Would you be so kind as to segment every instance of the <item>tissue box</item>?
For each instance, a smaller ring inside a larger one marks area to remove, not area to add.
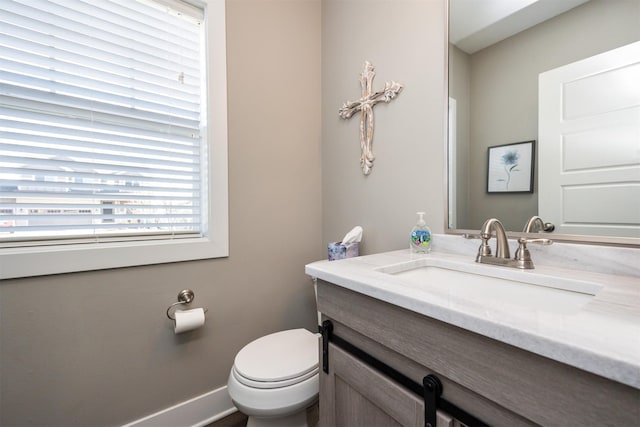
[[[340,242],[333,242],[328,244],[328,260],[330,261],[359,256],[359,242],[355,242],[344,245]]]

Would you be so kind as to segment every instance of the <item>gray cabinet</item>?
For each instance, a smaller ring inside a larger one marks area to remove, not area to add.
[[[419,384],[425,375],[435,374],[443,384],[443,398],[492,426],[640,426],[640,390],[609,380],[503,343],[318,279],[318,307],[324,318],[332,321],[334,334],[354,345]],[[320,372],[320,426],[424,426],[424,406],[421,398],[348,353],[331,344],[329,350],[329,373]],[[441,411],[437,426],[459,427],[456,421]]]
[[[329,372],[321,378],[321,412],[320,425],[340,427],[369,426],[389,426],[424,427],[424,401],[415,394],[352,355],[331,343],[329,343]],[[437,427],[451,427],[462,426],[459,422],[454,426],[454,419],[442,411],[437,411]]]
[[[360,426],[420,426],[424,415],[424,407],[420,399],[377,372],[335,345],[329,343],[329,364],[331,368],[328,374],[321,379],[323,384],[321,419],[321,425],[341,427]]]

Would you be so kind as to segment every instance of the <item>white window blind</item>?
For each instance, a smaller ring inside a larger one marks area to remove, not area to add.
[[[0,246],[127,239],[199,237],[207,232],[207,169],[203,14],[201,10],[181,2],[173,9],[171,1],[131,0],[3,0],[0,15]]]

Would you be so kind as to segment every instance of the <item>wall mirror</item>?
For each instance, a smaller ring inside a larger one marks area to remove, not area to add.
[[[527,220],[535,214],[556,226],[554,231],[545,233],[555,240],[640,246],[640,28],[637,19],[640,13],[640,0],[449,0],[448,78],[449,88],[448,155],[449,159],[447,233],[476,233],[487,218],[499,218],[512,236],[520,235]],[[531,191],[511,191],[519,175],[530,173],[533,168]],[[517,151],[522,147],[533,141],[533,153]],[[489,151],[499,154],[489,162]],[[487,190],[491,179],[492,191]]]

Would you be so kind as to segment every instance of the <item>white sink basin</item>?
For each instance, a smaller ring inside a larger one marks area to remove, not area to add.
[[[476,263],[472,261],[464,262],[426,256],[418,259],[377,268],[376,271],[395,276],[401,284],[422,289],[453,300],[458,299],[485,304],[489,303],[494,307],[505,307],[568,314],[577,311],[590,301],[604,285],[578,278],[560,276],[534,270],[524,270]]]

